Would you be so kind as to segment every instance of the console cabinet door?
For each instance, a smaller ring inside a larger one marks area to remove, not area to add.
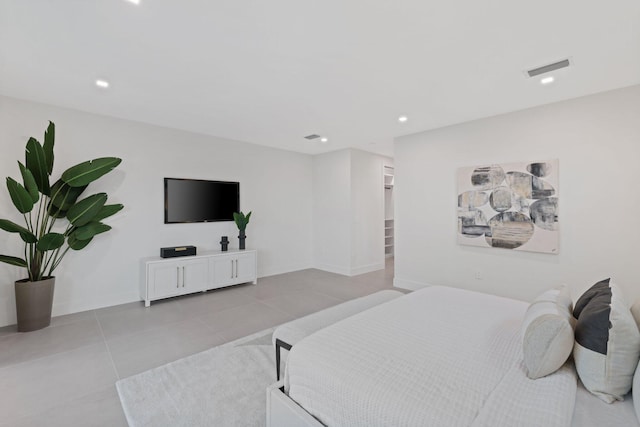
[[[211,259],[212,279],[211,288],[218,288],[234,283],[235,267],[235,257],[229,256],[220,256]]]
[[[198,259],[194,260],[181,262],[182,275],[181,280],[181,285],[182,293],[196,292],[200,290],[204,290],[208,288],[209,268],[209,264],[207,259]]]
[[[256,273],[256,257],[254,252],[250,253],[236,255],[236,263],[235,268],[234,283],[244,283],[253,281],[255,277]]]
[[[162,263],[155,263],[148,266],[149,273],[148,282],[148,287],[149,299],[153,299],[169,297],[178,295],[182,293],[181,281],[182,279],[181,275],[182,273],[180,264],[177,262],[164,262]]]

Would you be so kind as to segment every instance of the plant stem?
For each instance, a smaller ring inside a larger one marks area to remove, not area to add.
[[[56,269],[59,264],[70,248],[71,247],[67,246],[64,251],[54,263],[51,268],[49,272],[49,275],[52,275],[53,271]]]

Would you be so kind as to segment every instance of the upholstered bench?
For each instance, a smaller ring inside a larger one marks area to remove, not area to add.
[[[362,297],[351,300],[283,324],[276,328],[273,334],[272,340],[275,348],[276,362],[276,372],[277,380],[280,380],[280,371],[281,349],[289,350],[299,341],[309,335],[317,331],[360,312],[391,300],[403,295],[401,292],[392,290],[384,290]]]

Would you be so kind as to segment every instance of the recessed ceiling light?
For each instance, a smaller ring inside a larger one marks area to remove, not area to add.
[[[324,137],[323,137],[319,140],[323,143],[324,143],[328,142],[328,138]]]
[[[398,118],[398,121],[402,123],[406,122],[408,119],[408,117],[403,115]]]
[[[95,81],[96,86],[97,86],[101,88],[108,88],[109,86],[109,82],[106,81],[101,79],[99,79]]]
[[[129,2],[133,4],[138,5],[140,4],[140,0],[126,0]]]
[[[552,76],[547,76],[549,77],[542,78],[540,81],[541,84],[546,85],[547,85],[554,82],[554,77]]]

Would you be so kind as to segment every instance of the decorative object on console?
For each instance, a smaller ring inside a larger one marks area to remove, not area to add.
[[[457,239],[459,244],[484,247],[491,247],[558,254],[558,159],[543,162],[529,163],[522,162],[497,165],[459,168],[458,173],[458,196],[457,200],[458,228]]]
[[[244,250],[245,248],[245,241],[246,237],[245,233],[246,227],[249,222],[252,212],[245,215],[242,211],[233,213],[233,217],[236,224],[239,230],[239,249]]]
[[[528,308],[522,326],[524,363],[527,369],[527,376],[532,379],[540,378],[553,373],[562,367],[571,354],[574,344],[574,335],[572,311],[573,306],[568,286],[563,284],[560,288],[548,290],[537,297]]]
[[[25,220],[26,228],[6,219],[0,219],[0,228],[11,233],[18,233],[24,243],[25,258],[0,255],[0,261],[27,269],[28,278],[15,282],[15,290],[18,331],[25,332],[44,328],[50,324],[55,280],[53,274],[70,248],[77,251],[85,248],[96,235],[108,231],[112,228],[100,221],[113,215],[124,207],[120,204],[106,205],[107,193],[98,193],[77,201],[89,184],[111,171],[121,163],[121,159],[113,157],[100,158],[78,164],[66,170],[56,182],[51,185],[50,178],[54,163],[55,124],[50,121],[42,144],[34,138],[29,138],[25,148],[26,164],[18,163],[23,180],[22,184],[11,178],[7,177],[7,187],[13,204]],[[56,221],[64,217],[68,223],[63,232],[57,232]]]
[[[595,284],[582,295],[576,303],[573,315],[577,320],[575,331],[575,341],[573,353],[576,369],[583,384],[589,391],[607,403],[611,403],[616,400],[623,400],[623,396],[631,389],[634,374],[640,358],[640,333],[628,305],[625,300],[620,288],[606,279]]]
[[[228,241],[228,236],[222,236],[221,239],[220,243],[221,245],[221,251],[223,251],[223,252],[228,250],[229,240]]]
[[[194,246],[181,246],[179,247],[166,247],[160,249],[160,257],[165,258],[179,257],[186,256],[193,256],[197,254],[197,248]]]

